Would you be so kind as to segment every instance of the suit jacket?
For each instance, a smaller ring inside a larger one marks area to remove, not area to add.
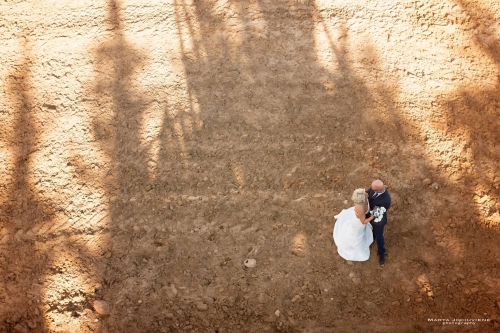
[[[371,211],[372,210],[377,206],[382,207],[384,207],[386,210],[380,223],[383,224],[387,223],[387,211],[389,210],[391,203],[391,198],[387,189],[388,188],[386,188],[384,193],[375,198],[373,197],[376,193],[370,188],[365,191],[368,193],[368,199]]]

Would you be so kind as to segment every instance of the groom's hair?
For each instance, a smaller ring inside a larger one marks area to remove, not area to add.
[[[354,203],[363,204],[365,201],[365,189],[361,188],[357,188],[353,193],[351,198]]]

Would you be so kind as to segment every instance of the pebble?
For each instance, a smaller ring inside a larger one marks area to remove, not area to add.
[[[197,302],[196,306],[198,310],[203,311],[209,310],[208,309],[208,305],[202,302]]]
[[[432,182],[429,178],[425,178],[427,179],[424,179],[422,183],[424,184],[422,185],[428,185],[432,183]]]
[[[35,329],[37,326],[36,322],[32,321],[28,321],[27,323],[29,328],[31,329]]]
[[[18,324],[14,326],[14,329],[16,332],[27,333],[28,331],[25,327],[19,324]]]
[[[107,302],[100,300],[96,300],[93,304],[95,311],[101,315],[106,315],[110,314],[111,310],[110,306]]]
[[[439,184],[435,183],[434,182],[431,186],[433,189],[438,190],[439,188]]]
[[[479,290],[479,288],[471,288],[471,292],[474,293],[478,292]]]
[[[294,303],[302,298],[298,295],[296,295],[292,298],[291,302]]]
[[[268,302],[270,298],[266,293],[261,293],[259,294],[257,299],[259,303],[263,304]]]
[[[249,268],[255,267],[256,263],[256,260],[254,259],[247,259],[244,261],[244,265]]]
[[[212,304],[216,301],[211,297],[205,296],[204,298],[203,296],[203,301],[208,304]]]
[[[177,289],[174,284],[171,284],[171,289],[175,296],[176,295],[177,295],[178,292]]]
[[[394,301],[390,304],[396,306],[400,306],[400,302],[398,301]]]
[[[279,317],[280,316],[280,312],[281,311],[277,310],[275,312],[276,317]]]

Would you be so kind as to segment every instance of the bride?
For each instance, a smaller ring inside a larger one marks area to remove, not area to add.
[[[346,260],[355,261],[365,261],[369,259],[370,253],[369,247],[373,240],[372,227],[369,222],[373,219],[373,215],[369,214],[370,210],[369,204],[366,198],[364,189],[356,189],[351,197],[355,205],[350,208],[342,210],[339,214],[335,216],[337,220],[334,227],[333,234],[334,241],[337,246],[339,255]],[[368,218],[366,218],[367,215],[372,215]]]

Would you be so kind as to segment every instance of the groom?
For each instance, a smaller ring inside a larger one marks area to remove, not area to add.
[[[384,255],[386,251],[384,247],[384,227],[387,223],[387,211],[390,207],[391,203],[391,198],[386,188],[381,180],[376,180],[372,182],[372,183],[370,188],[366,190],[367,198],[369,202],[370,208],[374,213],[377,209],[377,207],[386,208],[382,215],[378,219],[377,216],[370,222],[373,228],[374,239],[376,240],[378,249],[379,260],[379,264],[384,267]],[[367,217],[371,216],[368,212]],[[380,220],[377,223],[376,220]]]

